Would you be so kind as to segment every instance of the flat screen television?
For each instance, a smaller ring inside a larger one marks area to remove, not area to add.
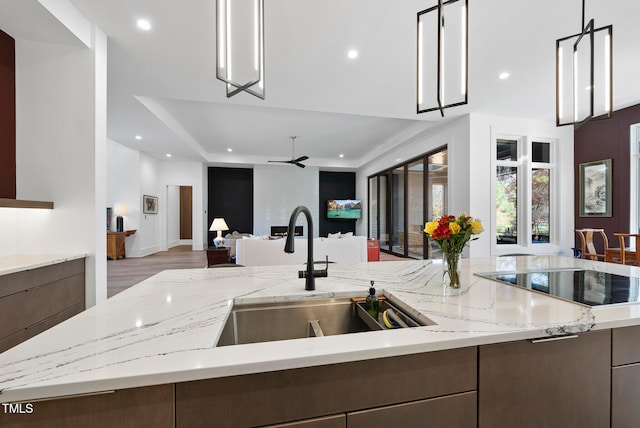
[[[340,219],[351,220],[360,219],[362,214],[361,200],[353,199],[333,199],[327,201],[327,219]]]

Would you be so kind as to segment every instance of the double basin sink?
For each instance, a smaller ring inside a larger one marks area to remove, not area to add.
[[[435,323],[393,296],[381,296],[378,319],[373,318],[364,308],[364,299],[360,295],[352,297],[328,298],[273,303],[235,304],[229,314],[216,346],[223,346],[303,338],[366,332],[376,330],[390,329],[389,320],[393,318],[391,328],[407,328],[431,325]]]

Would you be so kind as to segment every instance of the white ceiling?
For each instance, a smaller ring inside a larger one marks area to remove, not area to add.
[[[265,0],[265,101],[243,93],[227,100],[223,83],[215,78],[215,0],[69,0],[84,15],[108,35],[108,138],[125,145],[160,157],[172,152],[174,159],[195,160],[215,164],[252,164],[291,157],[291,135],[297,135],[295,154],[311,156],[305,164],[327,168],[355,168],[426,128],[471,112],[537,119],[555,123],[555,40],[581,31],[581,0],[469,0],[469,105],[446,110],[444,120],[437,112],[419,115],[415,114],[416,12],[434,5],[434,0]],[[614,62],[614,107],[621,108],[640,102],[639,68],[640,4],[639,0],[588,0],[586,4],[587,19],[594,18],[596,27],[613,24]],[[16,38],[44,39],[42,27],[47,25],[60,32],[54,20],[44,20],[30,32],[22,16],[30,0],[0,0],[0,27]],[[148,33],[137,29],[136,22],[141,16],[150,20],[153,28]],[[351,61],[346,56],[348,49],[358,49],[359,57]],[[512,74],[508,80],[497,79],[502,70]],[[64,35],[49,41],[65,44]]]

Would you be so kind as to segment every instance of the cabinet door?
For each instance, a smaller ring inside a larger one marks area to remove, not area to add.
[[[479,401],[479,427],[604,427],[610,424],[610,404],[611,338],[610,329],[580,334],[577,338],[535,342],[530,340],[479,346],[479,383],[478,387]]]
[[[640,362],[640,326],[631,326],[629,327],[617,328],[612,330],[612,365],[615,366]]]
[[[475,391],[471,392],[385,407],[356,412],[347,414],[347,428],[398,427],[409,428],[413,427],[420,428],[426,427],[469,428],[476,427],[477,419],[477,395]]]
[[[612,368],[612,387],[611,410],[611,428],[638,427],[640,419],[640,406],[638,406],[638,397],[640,397],[640,363],[627,366],[617,367]]]
[[[8,409],[0,412],[0,427],[7,428],[37,427],[58,428],[77,427],[106,428],[136,428],[140,427],[171,428],[175,427],[174,396],[174,388],[173,384],[136,388],[86,395],[82,396],[14,404],[14,411]]]

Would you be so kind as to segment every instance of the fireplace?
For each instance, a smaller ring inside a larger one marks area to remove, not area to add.
[[[287,236],[288,226],[271,226],[271,230],[270,235],[273,236],[279,236],[277,237]],[[295,226],[294,231],[294,236],[302,236],[303,234],[303,226]]]

